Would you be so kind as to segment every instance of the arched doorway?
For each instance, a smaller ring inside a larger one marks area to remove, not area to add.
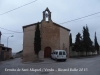
[[[51,48],[49,47],[45,47],[44,52],[44,58],[50,58],[51,54]]]

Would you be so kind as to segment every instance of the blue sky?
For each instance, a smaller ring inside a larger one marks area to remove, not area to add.
[[[48,7],[52,13],[51,15],[52,21],[57,23],[59,24],[65,22],[82,17],[88,15],[98,12],[100,12],[100,0],[37,0],[37,1],[33,3],[18,9],[3,15],[0,15],[0,27],[11,30],[21,32],[23,32],[22,27],[22,26],[30,24],[35,23],[42,20],[42,12]],[[94,34],[96,30],[98,42],[100,45],[100,35],[99,37],[100,29],[100,14],[98,14],[96,15],[82,19],[75,21],[63,24],[60,24],[63,26],[70,29],[71,30],[73,42],[75,41],[75,37],[78,32],[80,32],[82,35],[82,28],[87,24],[89,28],[90,36],[93,42],[94,38]],[[23,33],[5,34],[8,33],[14,33],[9,31],[8,31],[1,29],[2,35],[1,41],[6,47],[7,45],[7,37],[14,35],[14,37],[10,37],[8,41],[8,46],[11,47],[13,52],[17,52],[23,49]],[[5,12],[13,9],[17,7],[21,6],[25,4],[34,1],[32,0],[0,0],[0,14],[4,13]]]

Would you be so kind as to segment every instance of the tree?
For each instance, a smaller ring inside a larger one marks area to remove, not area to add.
[[[0,45],[1,43],[1,36],[2,34],[0,30],[0,32]]]
[[[86,27],[83,27],[83,39],[84,51],[86,52],[86,56],[87,56],[87,52],[90,52],[91,51],[92,43],[91,39],[90,38],[89,30],[86,24]]]
[[[92,45],[91,50],[93,56],[93,52],[95,52],[95,47],[96,46]]]
[[[15,54],[19,54],[23,52],[23,50],[20,51]]]
[[[34,50],[36,55],[38,56],[38,54],[41,49],[41,42],[40,31],[39,27],[39,23],[38,21],[35,32],[34,45]]]
[[[69,37],[70,39],[70,43],[69,43],[71,47],[72,45],[72,35],[71,32]]]
[[[95,36],[94,40],[95,46],[95,50],[97,50],[97,54],[99,54],[99,45],[97,41],[96,33],[95,31]]]
[[[82,38],[80,33],[79,32],[76,36],[75,44],[74,45],[74,49],[73,47],[74,51],[78,52],[78,56],[79,56],[79,52],[83,51],[82,50],[82,45],[81,38]]]

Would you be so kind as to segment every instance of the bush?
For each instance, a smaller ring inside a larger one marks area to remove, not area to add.
[[[14,59],[14,57],[10,57],[10,59]]]

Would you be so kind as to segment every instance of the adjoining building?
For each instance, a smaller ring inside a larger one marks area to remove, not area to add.
[[[49,58],[51,54],[52,51],[55,50],[59,49],[62,50],[60,49],[66,50],[68,56],[69,58],[69,37],[70,29],[64,27],[52,21],[51,17],[51,13],[49,9],[47,7],[45,11],[43,11],[43,18],[41,22],[38,22],[39,24],[41,35],[41,51],[39,53],[39,57],[40,59],[45,58]],[[35,57],[34,46],[34,40],[36,27],[37,23],[33,23],[35,24],[31,24],[29,25],[23,26],[23,34],[24,32],[23,37],[23,61],[33,61]]]
[[[2,61],[10,59],[12,56],[12,49],[4,46],[3,44],[0,44],[0,61]]]

